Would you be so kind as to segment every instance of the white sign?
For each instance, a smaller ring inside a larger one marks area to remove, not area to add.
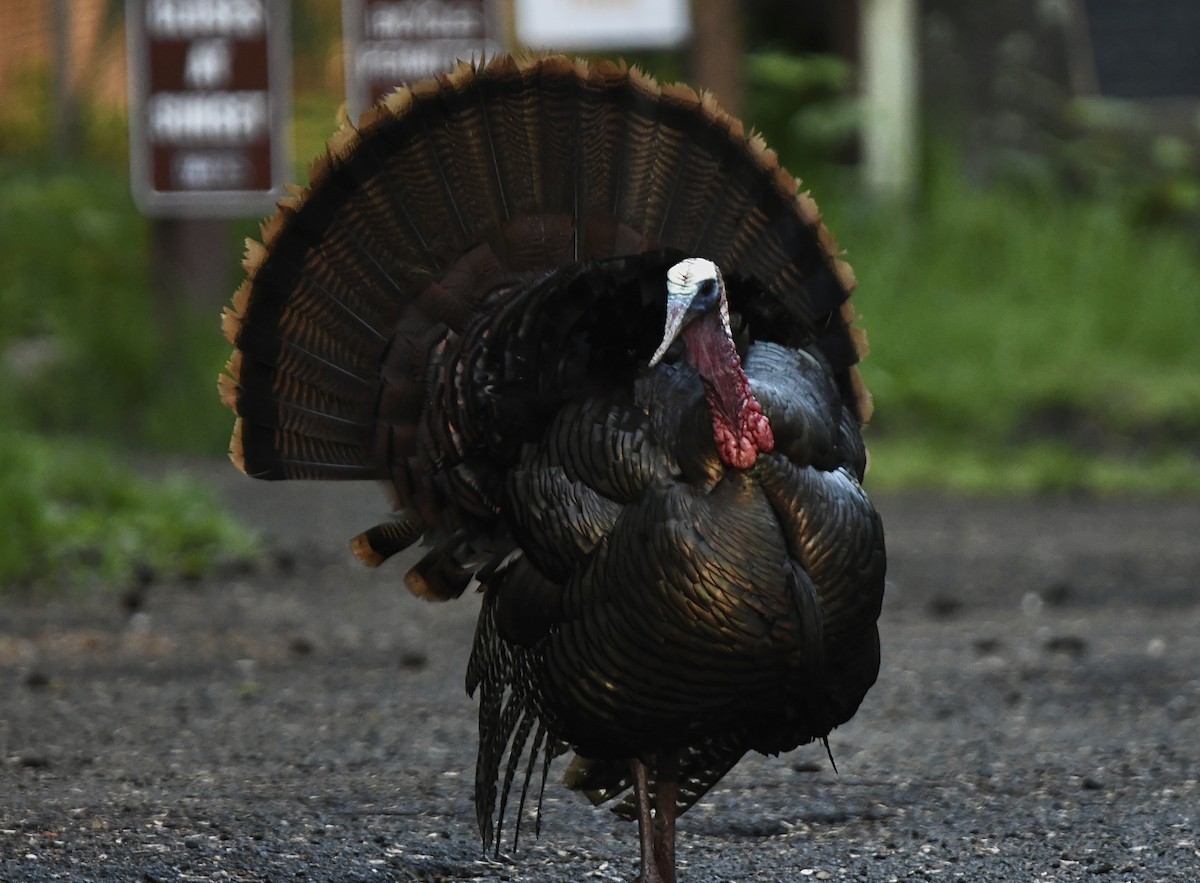
[[[688,0],[515,0],[517,40],[521,45],[536,49],[604,49],[670,47],[684,42],[692,33]]]

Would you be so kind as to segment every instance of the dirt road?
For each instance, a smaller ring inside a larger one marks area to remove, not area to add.
[[[374,487],[268,486],[240,478],[225,464],[190,464],[284,550],[272,567],[193,585],[153,585],[138,593],[46,602],[0,597],[0,880],[630,880],[636,869],[636,830],[552,784],[547,788],[542,835],[492,861],[480,852],[471,800],[476,710],[461,688],[476,602],[427,605],[405,595],[399,565],[371,573],[350,563],[344,541],[383,513],[383,497]],[[830,739],[840,775],[814,746],[780,757],[747,759],[680,823],[682,881],[866,880],[1199,880],[1200,861],[1200,504],[1069,500],[993,502],[887,496],[877,501],[887,524],[891,566],[883,620],[884,672],[856,718]]]

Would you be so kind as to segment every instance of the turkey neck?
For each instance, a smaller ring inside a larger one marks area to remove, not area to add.
[[[683,331],[689,362],[697,371],[703,382],[712,420],[714,440],[720,458],[727,465],[740,470],[752,467],[758,454],[772,451],[774,444],[772,429],[751,389],[729,330],[725,304],[721,303],[721,309],[711,311],[687,325]]]

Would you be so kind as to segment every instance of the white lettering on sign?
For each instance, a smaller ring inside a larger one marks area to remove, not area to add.
[[[160,143],[242,145],[262,139],[266,136],[268,124],[268,95],[262,91],[197,93],[163,92],[151,96],[148,106],[148,126],[151,140]]]
[[[482,35],[484,28],[480,5],[450,0],[409,0],[409,2],[392,2],[374,3],[369,6],[365,22],[365,38],[375,40],[457,38],[461,39]]]
[[[237,190],[248,186],[252,175],[252,164],[241,152],[233,150],[217,150],[213,151],[183,151],[172,157],[171,170],[173,184],[180,190]]]
[[[210,38],[195,41],[189,44],[186,53],[184,67],[184,82],[187,87],[195,89],[220,89],[228,86],[232,77],[232,66],[233,56],[231,40],[225,38]]]
[[[266,14],[263,0],[148,0],[146,7],[146,30],[149,37],[164,39],[190,39],[206,36],[224,36],[243,39],[261,36],[265,32]]]
[[[357,55],[357,71],[361,77],[370,80],[398,83],[427,76],[432,72],[448,70],[459,60],[476,60],[483,54],[492,55],[499,50],[491,41],[472,42],[451,40],[407,44],[375,44],[359,48]]]

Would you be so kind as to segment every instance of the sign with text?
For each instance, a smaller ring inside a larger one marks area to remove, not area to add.
[[[452,69],[458,60],[479,60],[484,53],[488,58],[502,51],[494,4],[489,0],[343,0],[347,103],[351,119],[356,122],[362,113],[399,85]]]
[[[289,3],[284,0],[126,0],[130,82],[131,178],[135,201],[145,214],[167,216],[234,216],[267,212],[281,195],[288,168],[286,130],[290,101]]]
[[[601,50],[606,49],[671,47],[681,44],[691,35],[690,0],[514,0],[517,39],[521,45],[541,49]]]

